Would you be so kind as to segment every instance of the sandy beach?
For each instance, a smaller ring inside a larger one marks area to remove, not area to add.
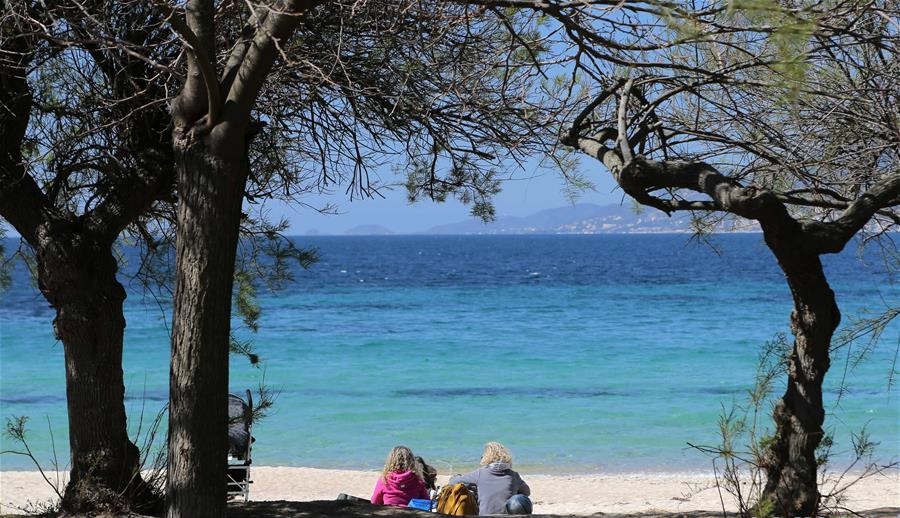
[[[589,515],[596,513],[678,512],[695,511],[721,511],[722,505],[712,474],[692,473],[679,474],[662,473],[575,475],[547,475],[521,473],[531,487],[536,514]],[[287,467],[253,467],[252,473],[251,501],[305,501],[334,499],[340,492],[368,498],[379,473],[372,471],[356,471]],[[45,502],[53,498],[53,491],[36,471],[1,471],[0,476],[0,513],[19,514],[31,504]],[[848,509],[861,510],[900,506],[900,473],[894,472],[867,478],[849,488],[844,504]],[[729,495],[724,494],[726,510],[735,510],[735,505]],[[442,474],[437,482],[446,484],[449,474]]]

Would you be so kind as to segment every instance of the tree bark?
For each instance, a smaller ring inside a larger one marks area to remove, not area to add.
[[[169,466],[168,473],[167,514],[169,518],[200,518],[225,516],[226,506],[228,352],[233,275],[244,188],[248,169],[243,139],[234,139],[229,145],[208,135],[201,140],[195,140],[190,132],[174,139],[179,190],[177,242],[177,266],[170,377]]]
[[[224,517],[226,490],[228,356],[233,276],[245,185],[249,170],[247,151],[252,108],[278,54],[278,43],[289,39],[300,22],[300,14],[316,5],[317,1],[288,0],[259,19],[252,43],[234,46],[224,82],[215,78],[215,24],[212,0],[189,0],[186,4],[183,22],[176,14],[168,18],[174,30],[190,44],[187,80],[172,106],[173,146],[175,151],[178,189],[176,283],[170,381],[169,461],[167,499],[168,518]]]
[[[758,221],[763,229],[766,243],[775,256],[787,280],[795,304],[790,319],[795,340],[789,364],[787,390],[774,409],[775,435],[763,461],[767,479],[762,498],[774,504],[776,514],[784,517],[813,516],[819,503],[816,450],[823,437],[824,410],[822,392],[823,381],[830,364],[829,351],[833,334],[840,321],[840,313],[820,261],[821,253],[837,253],[879,207],[888,205],[900,189],[900,176],[886,178],[876,184],[835,222],[826,224],[795,220],[772,192],[743,186],[704,162],[656,161],[636,157],[627,162],[616,148],[605,146],[606,142],[617,138],[619,132],[608,128],[587,139],[571,132],[564,141],[601,161],[610,171],[622,189],[640,203],[669,212],[680,210],[711,210],[728,212]],[[689,189],[707,195],[708,201],[662,199],[650,193],[663,188]]]
[[[794,307],[791,316],[791,327],[795,340],[789,361],[788,384],[785,393],[775,406],[773,417],[776,427],[774,438],[764,460],[767,482],[762,497],[775,504],[775,512],[780,516],[815,516],[820,498],[817,486],[817,464],[816,450],[823,437],[824,410],[822,385],[830,364],[829,352],[832,336],[840,321],[840,312],[823,270],[819,255],[814,252],[809,252],[789,239],[766,232],[766,239],[785,275],[793,297]]]
[[[54,329],[64,348],[66,369],[66,384],[71,460],[70,479],[61,505],[66,512],[79,513],[100,509],[118,510],[129,509],[151,512],[158,511],[158,500],[140,475],[139,450],[127,437],[123,372],[121,367],[125,321],[122,307],[127,294],[116,278],[117,262],[111,251],[111,244],[94,240],[70,228],[72,223],[43,224],[38,232],[36,245],[39,289],[56,310]]]
[[[56,312],[54,329],[64,348],[71,465],[70,479],[61,503],[64,511],[85,512],[98,509],[157,511],[161,501],[141,478],[138,449],[127,437],[123,374],[121,364],[125,323],[123,313],[125,291],[116,278],[117,264],[111,250],[115,235],[99,234],[88,229],[86,224],[63,209],[53,206],[24,167],[21,151],[32,107],[32,96],[26,80],[32,42],[24,36],[4,39],[5,59],[0,61],[0,212],[36,251],[39,289]]]

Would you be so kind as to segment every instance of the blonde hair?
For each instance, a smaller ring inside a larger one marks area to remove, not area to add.
[[[391,450],[386,459],[382,474],[382,478],[387,481],[389,473],[398,472],[413,471],[420,479],[424,478],[417,464],[415,458],[412,452],[408,447],[402,446],[396,446]]]
[[[508,449],[500,443],[496,442],[489,442],[485,444],[482,457],[480,462],[481,466],[486,466],[492,463],[501,462],[512,464],[512,456]]]

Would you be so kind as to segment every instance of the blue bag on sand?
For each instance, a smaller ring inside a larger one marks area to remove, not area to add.
[[[427,499],[411,499],[408,504],[408,507],[414,508],[427,511],[431,511],[431,500]]]

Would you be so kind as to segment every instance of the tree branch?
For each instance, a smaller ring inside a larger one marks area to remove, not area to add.
[[[587,129],[586,119],[591,115],[594,110],[602,104],[605,100],[616,92],[626,81],[624,78],[618,78],[607,87],[590,103],[583,109],[573,121],[566,138],[575,142],[579,134],[582,130]]]
[[[250,112],[255,103],[263,84],[271,69],[281,45],[291,37],[299,24],[303,14],[319,5],[322,0],[288,0],[281,11],[272,8],[259,27],[244,55],[227,95],[223,116],[227,122],[243,127],[249,122]]]
[[[228,92],[246,55],[252,44],[254,34],[259,27],[264,23],[269,11],[265,10],[258,12],[254,10],[249,23],[242,28],[240,37],[233,47],[230,53],[224,69],[220,83],[221,92]]]
[[[810,221],[802,221],[804,231],[814,237],[821,253],[839,253],[851,238],[870,221],[873,216],[881,210],[889,207],[898,205],[898,197],[900,197],[900,171],[884,176],[848,206],[846,210],[835,220],[830,222]]]
[[[724,211],[765,224],[795,227],[796,223],[774,193],[767,190],[743,186],[735,180],[718,172],[714,167],[704,162],[692,161],[661,161],[649,160],[639,155],[627,163],[615,148],[607,147],[604,143],[610,140],[617,141],[619,137],[617,130],[607,128],[593,137],[583,137],[574,142],[575,146],[583,152],[601,161],[607,168],[624,191],[638,202],[667,212],[691,209]],[[694,202],[660,199],[649,194],[655,190],[668,189],[687,189],[709,196],[711,202]],[[570,140],[563,143],[570,146],[574,143]]]
[[[24,36],[4,38],[0,52],[0,214],[32,245],[36,244],[40,225],[54,216],[51,204],[32,177],[26,171],[22,154],[22,143],[28,127],[32,102],[32,96],[26,79],[27,71],[32,55],[32,41]]]
[[[213,25],[211,3],[207,0],[193,0],[187,4],[185,15],[188,21],[182,20],[177,11],[162,0],[158,4],[166,13],[166,18],[174,30],[187,42],[189,51],[188,76],[181,93],[176,100],[176,116],[187,120],[178,121],[183,124],[196,122],[202,112],[198,105],[202,90],[197,81],[197,75],[201,76],[205,89],[207,105],[207,126],[211,127],[219,121],[221,102],[221,96],[214,64],[211,58]],[[202,38],[191,27],[199,28]]]
[[[141,157],[145,170],[133,172],[125,177],[89,215],[87,223],[91,231],[111,241],[115,239],[128,225],[136,220],[139,215],[144,213],[155,201],[166,198],[175,182],[175,170],[171,167],[172,157]],[[156,154],[156,150],[150,149],[143,153]]]
[[[617,117],[618,131],[617,144],[620,150],[621,156],[625,163],[624,167],[628,167],[634,158],[627,136],[627,108],[630,97],[630,93],[634,83],[634,79],[630,78],[625,82],[619,102]]]

